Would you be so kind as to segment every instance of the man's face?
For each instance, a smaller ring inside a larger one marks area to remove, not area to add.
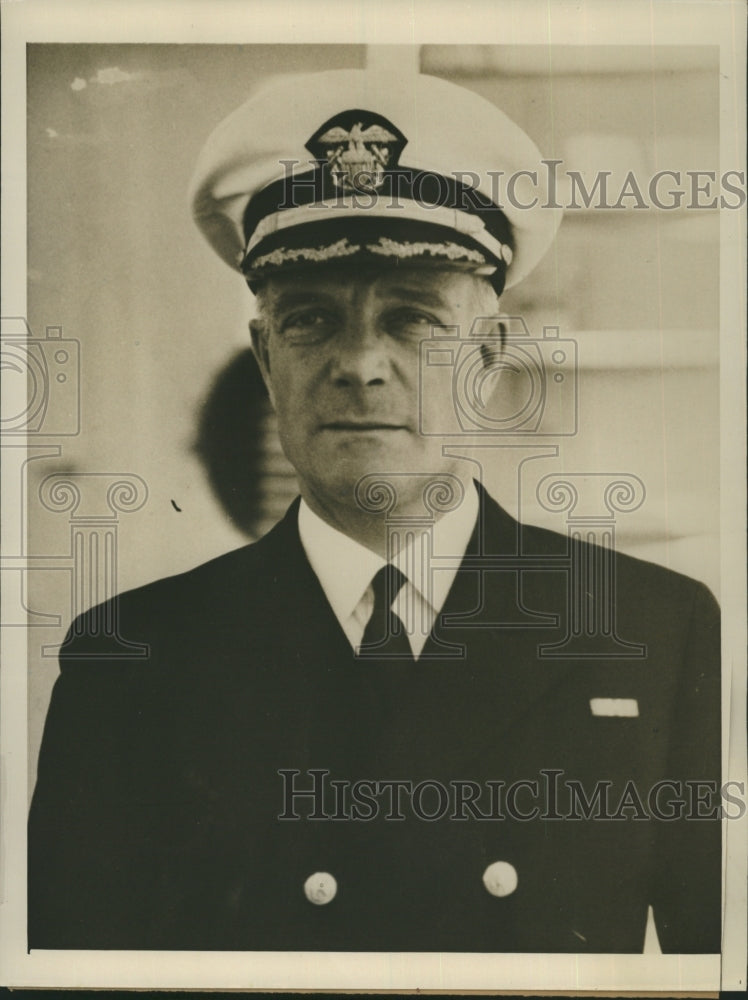
[[[419,401],[420,343],[431,336],[434,325],[454,327],[453,336],[467,336],[474,319],[487,307],[486,284],[471,274],[442,269],[400,266],[368,270],[327,266],[272,278],[265,288],[263,319],[252,324],[254,346],[277,414],[280,437],[286,455],[298,473],[302,495],[315,506],[354,503],[354,485],[368,473],[406,473],[433,474],[453,471],[459,461],[442,455],[442,440],[420,435],[419,404],[431,426],[440,424],[439,415],[454,404],[451,399],[428,395]]]

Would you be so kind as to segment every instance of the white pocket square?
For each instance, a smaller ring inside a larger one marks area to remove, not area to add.
[[[601,698],[590,698],[591,713],[595,716],[622,717],[638,717],[639,713],[638,700],[630,698]]]

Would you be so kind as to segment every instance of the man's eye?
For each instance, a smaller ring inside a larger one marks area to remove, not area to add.
[[[307,341],[321,338],[329,334],[334,329],[334,319],[324,310],[310,309],[295,313],[284,320],[281,327],[282,331],[286,337],[298,341]]]
[[[429,337],[433,327],[439,325],[437,320],[432,316],[419,310],[403,309],[392,314],[389,319],[389,325],[392,332],[397,335],[412,337]]]

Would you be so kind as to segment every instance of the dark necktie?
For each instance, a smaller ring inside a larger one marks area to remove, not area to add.
[[[399,617],[391,610],[391,606],[400,590],[406,582],[406,577],[395,567],[389,563],[377,572],[372,581],[374,600],[373,610],[364,632],[359,652],[360,656],[413,659],[411,647],[403,624]]]

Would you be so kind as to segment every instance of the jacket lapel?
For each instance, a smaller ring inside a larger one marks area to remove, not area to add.
[[[565,604],[565,576],[557,567],[564,540],[530,569],[517,569],[522,527],[479,486],[480,514],[466,554],[418,664],[356,659],[307,559],[298,534],[298,500],[292,504],[284,519],[260,542],[268,567],[267,618],[279,671],[284,672],[290,696],[298,697],[298,718],[303,721],[311,758],[335,760],[350,767],[363,751],[361,733],[369,733],[369,753],[397,742],[397,733],[413,728],[414,715],[431,716],[431,727],[449,724],[449,704],[457,699],[463,711],[474,712],[477,732],[507,731],[521,724],[567,675],[574,662],[542,659],[539,646],[560,638],[558,622]]]
[[[523,527],[499,506],[477,483],[480,500],[479,519],[460,569],[424,650],[424,660],[439,654],[445,647],[458,648],[453,664],[486,700],[488,711],[504,730],[520,724],[537,703],[549,696],[574,665],[569,661],[547,660],[540,655],[539,646],[558,639],[565,596],[565,576],[559,565],[565,540],[558,538],[559,550],[545,553],[529,569],[519,569]]]

